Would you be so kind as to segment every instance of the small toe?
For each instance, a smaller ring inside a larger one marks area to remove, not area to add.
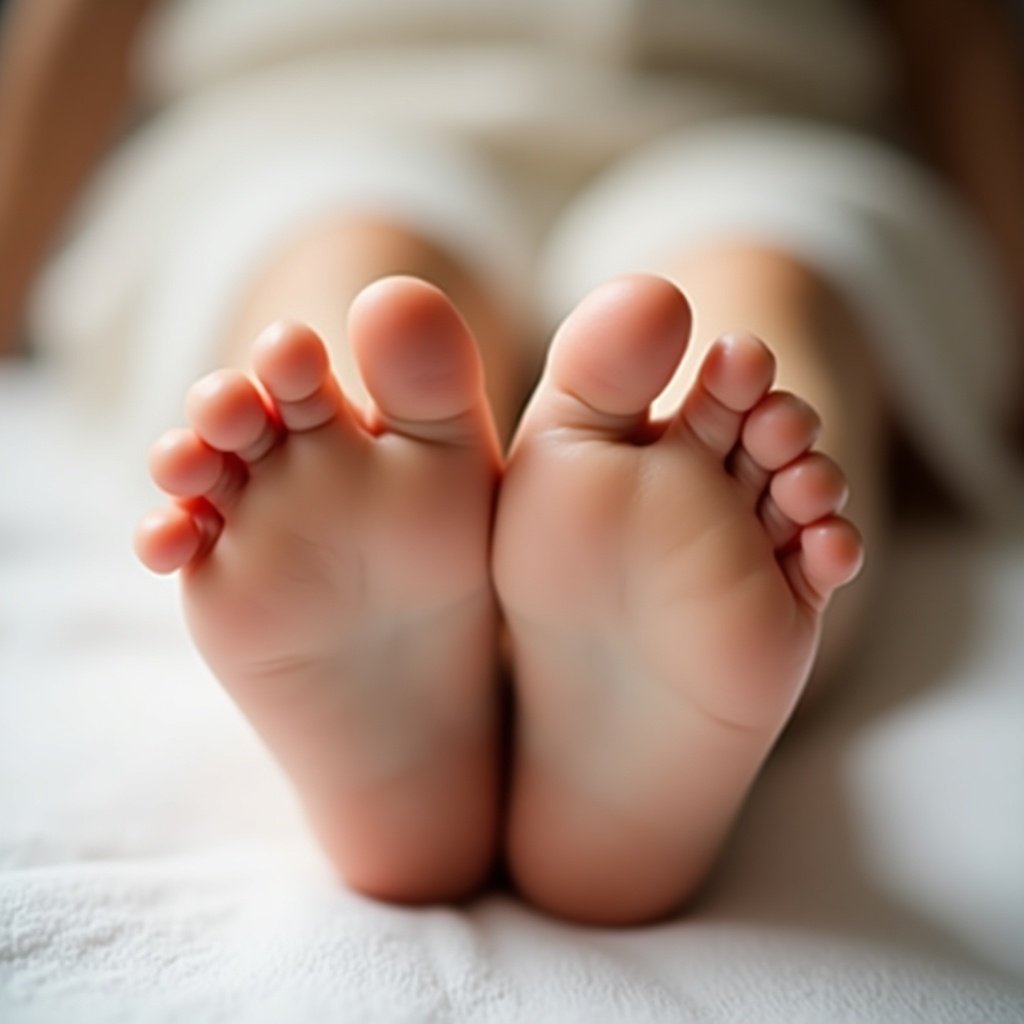
[[[252,359],[256,375],[272,400],[283,424],[290,431],[297,432],[313,430],[344,416],[348,421],[350,415],[345,398],[331,369],[329,357],[322,339],[308,326],[280,320],[266,328],[253,343]]]
[[[743,426],[742,444],[759,465],[770,471],[779,469],[810,448],[820,436],[821,422],[815,410],[801,398],[784,391],[774,391],[766,396],[751,412]]]
[[[179,570],[202,554],[213,542],[219,529],[219,523],[214,515],[198,507],[190,509],[180,505],[173,505],[148,513],[139,523],[134,536],[135,553],[142,563],[153,572],[165,574]]]
[[[759,515],[769,540],[778,551],[789,546],[805,526],[841,510],[848,498],[848,487],[845,476],[835,462],[820,452],[809,452],[772,476],[758,506]]]
[[[822,452],[810,452],[775,474],[769,485],[769,493],[775,505],[782,514],[797,524],[804,525],[811,523],[827,515],[840,511],[848,497],[848,487],[845,476],[837,464]]]
[[[858,575],[864,561],[864,545],[860,533],[847,519],[831,515],[801,530],[799,546],[782,558],[782,567],[793,590],[802,601],[814,611],[821,611],[837,588],[850,582]]]
[[[203,498],[223,516],[234,506],[249,478],[246,464],[237,455],[212,448],[193,430],[182,428],[166,432],[150,449],[149,464],[152,477],[157,486],[169,494],[181,498]]]
[[[179,497],[191,497],[203,495],[215,487],[224,469],[224,454],[206,444],[192,429],[180,428],[165,433],[151,447],[149,455],[149,468],[152,477],[157,486],[168,494]]]
[[[248,462],[255,462],[267,454],[277,441],[277,430],[271,420],[263,399],[250,379],[240,371],[225,369],[207,375],[191,387],[186,397],[186,413],[189,421],[200,438],[213,448],[226,452],[231,452]]]
[[[702,444],[717,457],[723,458],[736,446],[746,416],[764,396],[774,379],[775,369],[774,356],[763,342],[751,334],[739,333],[722,336],[709,349],[698,371],[696,381],[684,400],[679,413],[679,422]]]
[[[372,420],[375,432],[397,434],[420,440],[451,444],[483,444],[496,450],[496,435],[485,391],[481,358],[468,324],[442,290],[417,278],[396,275],[372,283],[357,296],[349,312],[349,336],[358,367],[374,405]]]
[[[591,292],[563,322],[552,343],[545,374],[526,415],[532,429],[571,428],[603,435],[613,440],[630,438],[648,422],[650,405],[670,382],[687,348],[692,322],[691,307],[683,294],[668,280],[651,275],[635,274],[613,279]]]
[[[740,442],[732,453],[730,467],[735,477],[741,481],[753,495],[758,496],[767,485],[772,474],[808,451],[818,439],[821,429],[820,419],[814,409],[801,399],[787,392],[776,391],[770,393],[752,409],[743,424]]]

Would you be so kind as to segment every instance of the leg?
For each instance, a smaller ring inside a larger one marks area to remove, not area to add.
[[[283,250],[244,302],[225,349],[239,357],[242,333],[279,314],[310,319],[336,339],[346,334],[354,356],[341,355],[340,387],[319,338],[308,328],[281,323],[263,332],[251,351],[261,390],[238,371],[221,371],[201,381],[188,396],[192,429],[169,433],[153,450],[152,469],[157,483],[179,501],[144,521],[136,542],[141,559],[159,572],[181,568],[188,621],[198,648],[290,776],[330,859],[354,887],[373,896],[406,901],[456,899],[478,888],[493,864],[498,826],[499,761],[495,667],[496,614],[489,579],[489,534],[500,457],[476,346],[467,325],[441,291],[411,278],[391,278],[364,289],[348,313],[351,294],[380,273],[409,268],[443,281],[476,309],[492,366],[512,357],[499,349],[497,324],[486,324],[484,293],[428,245],[394,227],[335,223]],[[357,364],[373,407],[363,414],[350,404]],[[510,390],[507,380],[497,380],[495,394]]]
[[[857,574],[862,550],[857,530],[837,514],[845,499],[845,479],[832,459],[810,451],[818,425],[812,410],[796,397],[769,392],[775,369],[771,353],[750,334],[723,339],[703,354],[679,409],[663,424],[649,421],[649,406],[673,377],[686,347],[691,317],[684,297],[664,279],[639,276],[612,281],[588,297],[559,329],[542,379],[520,426],[509,457],[495,529],[494,578],[511,632],[519,703],[508,832],[508,864],[522,891],[542,908],[573,919],[607,923],[643,922],[667,913],[695,891],[708,868],[759,768],[800,695],[818,647],[822,615],[835,589]]]

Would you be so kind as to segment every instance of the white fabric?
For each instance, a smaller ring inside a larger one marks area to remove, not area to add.
[[[114,458],[109,436],[92,437],[60,407],[50,380],[8,371],[0,381],[0,648],[0,1017],[7,1024],[167,1022],[486,1022],[703,1022],[1006,1024],[1024,1019],[1024,689],[1024,545],[944,525],[905,530],[895,540],[861,659],[832,706],[792,734],[770,763],[710,889],[691,914],[648,928],[618,931],[571,927],[542,918],[504,894],[489,894],[467,908],[399,909],[363,900],[330,881],[283,784],[243,720],[190,651],[178,616],[174,581],[157,581],[131,562],[127,537],[140,501],[125,479],[139,470]]]
[[[845,120],[874,119],[892,83],[883,28],[857,0],[652,0],[335,0],[174,0],[158,9],[138,68],[151,102],[166,104],[284,64],[296,57],[333,53],[360,76],[362,108],[387,112],[390,121],[398,97],[402,114],[423,127],[450,124],[452,117],[474,109],[486,112],[480,130],[494,125],[494,111],[515,116],[532,135],[578,141],[600,121],[607,141],[651,123],[652,108],[663,131],[694,110],[693,95],[725,97],[747,109],[784,108]],[[480,76],[480,63],[497,59],[499,74]],[[580,159],[569,147],[562,147],[561,158]],[[473,76],[471,89],[458,88],[468,72]],[[538,86],[544,89],[542,105],[535,102]],[[374,74],[374,65],[387,67],[386,75]],[[613,96],[612,111],[602,105]]]

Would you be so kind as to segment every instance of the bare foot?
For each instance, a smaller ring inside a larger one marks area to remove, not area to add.
[[[547,368],[514,442],[497,511],[494,579],[511,631],[518,705],[515,763],[508,838],[510,869],[523,893],[543,909],[580,921],[622,923],[649,920],[675,909],[701,881],[757,770],[799,697],[814,658],[823,611],[833,590],[856,575],[863,554],[859,534],[837,512],[845,500],[845,479],[833,462],[810,450],[819,428],[815,414],[794,396],[770,391],[775,362],[764,345],[749,335],[723,338],[710,350],[680,412],[665,425],[649,422],[649,405],[670,379],[686,348],[691,314],[683,295],[661,278],[637,276],[614,280],[590,295],[564,323],[552,346]]]
[[[463,320],[440,291],[412,278],[391,278],[367,287],[351,307],[348,332],[374,407],[364,415],[351,407],[340,390],[322,343],[307,327],[278,323],[259,336],[251,353],[261,390],[241,372],[223,370],[195,384],[186,401],[192,429],[173,431],[157,442],[150,459],[153,478],[178,501],[143,520],[135,540],[140,560],[159,573],[181,569],[186,615],[197,646],[291,777],[329,856],[353,886],[371,895],[410,902],[460,898],[478,887],[491,867],[496,843],[498,762],[494,668],[497,617],[489,577],[489,534],[500,458],[475,345]]]

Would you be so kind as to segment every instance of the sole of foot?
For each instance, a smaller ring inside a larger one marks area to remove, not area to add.
[[[497,614],[489,576],[490,533],[500,458],[477,348],[463,320],[442,292],[414,278],[389,278],[364,289],[349,311],[349,339],[373,405],[358,410],[344,397],[321,339],[300,324],[278,323],[265,330],[252,347],[253,376],[225,369],[198,381],[186,398],[189,428],[168,432],[151,450],[151,476],[175,500],[142,520],[136,535],[137,556],[154,572],[180,572],[186,616],[196,646],[290,777],[329,858],[353,887],[369,895],[405,902],[452,900],[471,894],[489,874],[496,851],[498,771],[495,672]]]
[[[765,345],[750,335],[725,336],[710,349],[680,410],[666,422],[651,422],[650,404],[669,382],[686,349],[692,316],[683,294],[662,278],[636,275],[615,280],[592,292],[561,326],[509,454],[495,526],[494,578],[511,636],[518,718],[508,832],[509,868],[522,894],[544,910],[575,921],[608,924],[639,923],[666,915],[691,896],[704,876],[763,760],[800,696],[814,658],[823,613],[833,591],[857,575],[863,546],[855,528],[839,515],[847,490],[841,469],[813,448],[818,417],[799,397],[771,390],[775,361]]]

